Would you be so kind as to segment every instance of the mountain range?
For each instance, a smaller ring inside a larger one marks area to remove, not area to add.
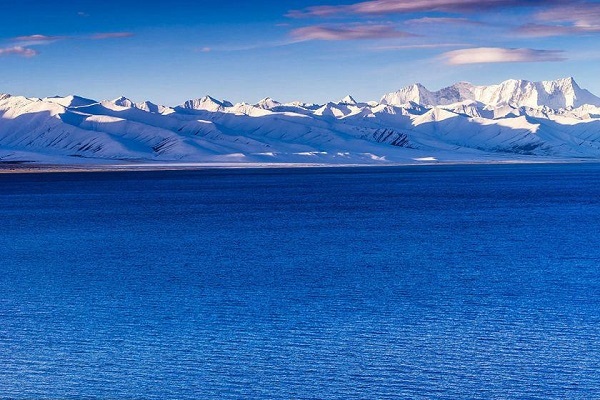
[[[385,95],[379,101],[359,102],[349,95],[338,101],[321,104],[299,102],[283,103],[267,98],[255,104],[235,103],[207,96],[172,107],[146,102],[137,103],[123,97],[110,101],[98,101],[77,96],[36,98],[0,94],[0,161],[28,161],[63,164],[140,162],[199,163],[295,163],[352,164],[411,163],[439,161],[478,161],[566,159],[600,159],[600,98],[580,87],[572,77],[553,81],[533,82],[522,80],[508,80],[497,85],[478,86],[463,82],[432,92],[419,83]]]

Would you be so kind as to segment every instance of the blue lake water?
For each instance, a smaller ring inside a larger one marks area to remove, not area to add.
[[[164,399],[382,399],[599,398],[600,387],[600,165],[528,165],[161,172],[0,175],[0,398],[32,399],[131,398]]]

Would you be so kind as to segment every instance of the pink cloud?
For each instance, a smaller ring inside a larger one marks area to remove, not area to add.
[[[534,16],[537,20],[542,22],[542,24],[527,24],[517,29],[517,32],[526,36],[551,36],[572,35],[596,33],[600,33],[600,3],[592,3],[583,1],[572,4],[565,4],[551,7],[539,12]]]
[[[600,24],[600,3],[582,2],[576,2],[574,5],[572,1],[566,1],[563,3],[571,3],[548,8],[536,14],[536,18],[542,21],[547,21],[571,23],[575,26],[583,28],[590,27],[598,27]]]
[[[57,36],[38,34],[19,36],[11,39],[19,45],[28,46],[50,44],[57,41],[73,39],[90,40],[116,39],[121,38],[126,38],[134,36],[134,34],[130,32],[106,32],[104,33],[99,33],[91,35],[71,36]]]
[[[295,38],[299,40],[322,40],[329,41],[352,40],[375,39],[406,37],[416,36],[406,32],[396,30],[394,27],[387,25],[371,25],[337,26],[326,26],[320,25],[318,26],[310,26],[293,30],[291,34]]]
[[[529,37],[549,37],[554,36],[577,35],[595,33],[600,33],[600,25],[596,26],[586,26],[588,27],[578,26],[552,25],[540,24],[526,24],[515,29],[516,34]]]
[[[422,18],[407,20],[406,23],[411,24],[433,25],[438,24],[446,24],[469,25],[483,25],[481,22],[475,21],[465,18],[440,17],[424,17]]]
[[[13,46],[15,47],[1,48],[0,49],[0,56],[16,55],[29,58],[35,56],[39,54],[36,50],[31,49],[20,46]]]
[[[424,44],[402,45],[394,45],[386,46],[372,47],[371,50],[379,51],[377,50],[385,51],[389,51],[411,49],[434,49],[454,47],[462,47],[467,46],[470,44],[458,43],[439,43],[435,44]]]
[[[495,48],[483,47],[481,48],[475,48],[456,50],[444,53],[441,58],[445,59],[447,64],[456,65],[490,63],[512,63],[535,62],[551,62],[564,61],[563,51],[551,50],[542,50],[523,48]]]
[[[13,40],[21,42],[50,42],[64,39],[67,37],[63,36],[50,36],[38,34],[33,34],[35,35],[19,36],[14,38]]]
[[[121,38],[128,38],[134,36],[134,34],[130,32],[109,32],[105,33],[98,33],[91,36],[90,37],[91,39],[96,40],[112,39]]]
[[[290,11],[287,16],[294,17],[308,17],[306,16],[319,17],[332,16],[340,14],[364,14],[368,15],[381,14],[397,14],[434,11],[455,12],[482,11],[491,8],[524,6],[543,5],[559,2],[558,0],[373,0],[356,3],[351,5],[340,5],[320,6],[310,7],[303,10]]]

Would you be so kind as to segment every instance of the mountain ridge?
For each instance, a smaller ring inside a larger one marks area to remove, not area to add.
[[[420,160],[469,161],[518,159],[537,157],[569,159],[575,158],[600,159],[600,99],[578,85],[573,78],[534,82],[520,80],[508,80],[496,85],[476,86],[463,81],[433,93],[418,83],[384,96],[380,102],[361,102],[349,95],[339,101],[320,104],[298,102],[282,103],[268,97],[255,104],[234,103],[209,96],[189,100],[173,107],[154,104],[148,101],[137,103],[123,96],[113,100],[98,101],[73,95],[64,97],[28,98],[22,96],[0,95],[0,161],[26,160],[68,163],[132,161],[197,162],[276,162],[337,164],[344,163],[414,163]]]
[[[510,79],[495,85],[474,85],[468,82],[460,82],[434,92],[430,91],[422,85],[417,83],[387,94],[382,97],[380,103],[400,106],[412,102],[429,106],[440,106],[467,101],[476,101],[491,106],[499,106],[503,105],[536,107],[547,106],[554,109],[567,108],[576,108],[587,104],[596,106],[600,106],[600,99],[587,90],[581,88],[572,77],[548,81],[542,81],[536,82],[524,80]]]

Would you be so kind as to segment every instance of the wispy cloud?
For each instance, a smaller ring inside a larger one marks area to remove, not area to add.
[[[503,48],[481,47],[476,48],[456,50],[444,53],[442,56],[446,63],[452,65],[492,63],[513,63],[536,62],[556,62],[566,60],[563,51],[555,50],[542,50],[523,48]]]
[[[539,20],[546,21],[550,21],[570,23],[577,27],[584,28],[596,27],[600,26],[600,3],[596,2],[580,1],[566,1],[561,5],[551,7],[537,13],[536,16]]]
[[[278,48],[293,45],[300,43],[305,42],[304,40],[289,39],[287,40],[268,42],[263,42],[250,44],[246,44],[233,46],[210,46],[198,47],[194,49],[195,52],[204,53],[242,52],[266,49]]]
[[[383,39],[388,38],[411,37],[416,35],[406,32],[397,30],[393,26],[387,25],[360,25],[338,26],[333,26],[315,25],[296,29],[291,32],[291,35],[298,40],[306,41],[311,40],[338,41],[345,40]]]
[[[134,33],[130,32],[106,32],[104,33],[99,33],[89,36],[90,39],[96,40],[113,39],[124,38],[128,38],[134,36]]]
[[[12,39],[13,44],[20,47],[27,47],[34,46],[47,45],[63,40],[68,39],[68,36],[52,36],[37,34],[33,34],[35,35],[19,36]]]
[[[462,47],[469,46],[469,44],[463,43],[437,43],[433,44],[423,44],[401,45],[397,45],[381,46],[371,47],[370,50],[381,51],[408,50],[413,49],[436,49],[456,47]]]
[[[529,37],[550,37],[555,36],[578,35],[594,33],[600,33],[600,25],[595,27],[585,27],[573,26],[557,25],[535,24],[527,24],[516,28],[514,31],[517,35]]]
[[[110,32],[106,33],[100,33],[92,35],[83,36],[67,36],[49,35],[37,34],[17,36],[11,39],[13,46],[9,47],[0,48],[0,56],[7,56],[12,55],[30,58],[38,55],[40,52],[32,48],[36,46],[47,45],[60,41],[77,39],[84,40],[97,40],[117,38],[124,38],[133,36],[133,33],[127,32]]]
[[[422,17],[424,18],[411,19],[404,22],[408,24],[419,25],[447,25],[455,24],[463,26],[468,25],[485,25],[478,21],[471,20],[467,18],[441,17]]]
[[[14,41],[23,42],[51,42],[64,39],[67,37],[63,36],[50,36],[38,34],[33,34],[35,35],[20,36],[13,38]]]
[[[348,5],[331,5],[310,7],[303,10],[293,10],[288,13],[288,17],[324,17],[342,14],[362,14],[366,15],[387,14],[403,14],[419,12],[430,12],[434,11],[453,12],[465,12],[486,10],[492,8],[515,7],[542,5],[558,2],[558,0],[371,0]]]
[[[14,47],[0,48],[0,56],[4,56],[15,55],[29,58],[35,56],[39,54],[36,50],[20,46],[12,46]]]
[[[600,3],[584,1],[569,1],[570,4],[560,5],[548,8],[535,14],[534,18],[540,23],[531,23],[518,27],[515,31],[518,35],[533,37],[544,37],[557,36],[576,35],[600,33]]]
[[[13,48],[28,48],[32,46],[48,45],[59,41],[70,40],[94,40],[115,39],[132,37],[134,34],[130,32],[104,32],[90,35],[69,36],[51,35],[37,34],[18,36],[11,39],[11,42],[16,46]]]

